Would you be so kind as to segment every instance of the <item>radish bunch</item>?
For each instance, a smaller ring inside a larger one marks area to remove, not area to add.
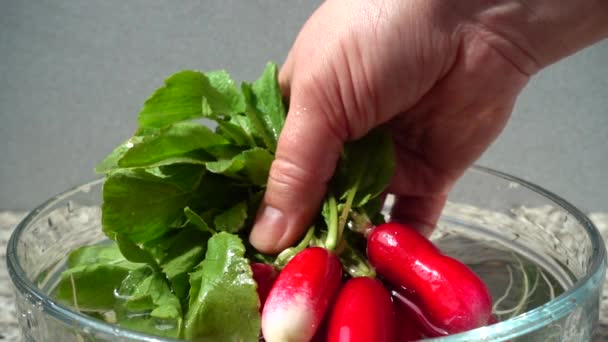
[[[391,136],[384,129],[376,129],[360,139],[346,144],[326,193],[322,209],[306,235],[298,245],[286,249],[275,258],[274,265],[280,271],[263,305],[261,321],[262,335],[267,342],[368,342],[412,341],[427,337],[444,336],[491,324],[492,299],[484,283],[464,264],[443,254],[426,238],[411,227],[395,223],[385,223],[381,213],[386,189],[393,176],[395,163]]]
[[[441,253],[430,241],[411,227],[395,223],[386,223],[373,228],[367,239],[367,257],[382,281],[370,276],[343,276],[342,267],[338,254],[341,248],[331,251],[322,247],[307,247],[295,254],[279,274],[263,304],[262,331],[264,339],[268,342],[289,342],[326,341],[330,342],[399,341],[412,341],[427,337],[436,337],[465,331],[493,323],[492,301],[486,286],[466,265]]]

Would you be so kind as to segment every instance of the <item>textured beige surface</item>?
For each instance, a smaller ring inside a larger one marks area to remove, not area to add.
[[[23,213],[5,212],[0,212],[0,258],[2,261],[0,264],[0,341],[14,342],[18,341],[18,328],[13,299],[12,289],[6,268],[5,256],[6,250],[6,244],[14,227],[24,215]],[[600,318],[600,329],[596,341],[608,341],[608,280],[604,285]],[[545,208],[540,208],[536,209],[527,209],[525,214],[527,219],[541,225],[547,226],[551,226],[551,218],[550,211]],[[608,237],[608,213],[594,213],[589,216],[594,222],[606,240]]]
[[[0,300],[0,341],[14,342],[18,340],[18,328],[15,308],[13,298],[13,291],[6,267],[6,247],[10,234],[15,226],[24,215],[23,213],[5,212],[0,212]]]

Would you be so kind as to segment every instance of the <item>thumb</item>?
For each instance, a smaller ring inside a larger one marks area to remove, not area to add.
[[[290,107],[285,124],[279,139],[275,159],[270,169],[266,192],[259,209],[256,220],[250,236],[250,242],[259,251],[267,253],[276,253],[294,244],[309,226],[314,215],[318,211],[329,181],[332,176],[346,136],[341,136],[329,123],[328,117],[331,113],[326,112],[313,92],[307,92],[294,86],[291,90],[290,99]]]

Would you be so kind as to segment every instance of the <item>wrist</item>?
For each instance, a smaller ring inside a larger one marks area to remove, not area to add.
[[[550,64],[608,37],[608,1],[604,0],[497,0],[493,1],[477,0],[456,3],[464,16],[468,13],[475,31],[487,42],[515,64],[519,69],[528,74],[532,74]],[[474,13],[472,19],[469,13]]]

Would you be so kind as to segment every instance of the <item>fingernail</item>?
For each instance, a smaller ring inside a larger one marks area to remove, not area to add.
[[[253,228],[250,237],[251,244],[259,250],[265,252],[276,252],[276,248],[286,231],[286,218],[282,211],[271,206],[265,206],[261,211]]]

